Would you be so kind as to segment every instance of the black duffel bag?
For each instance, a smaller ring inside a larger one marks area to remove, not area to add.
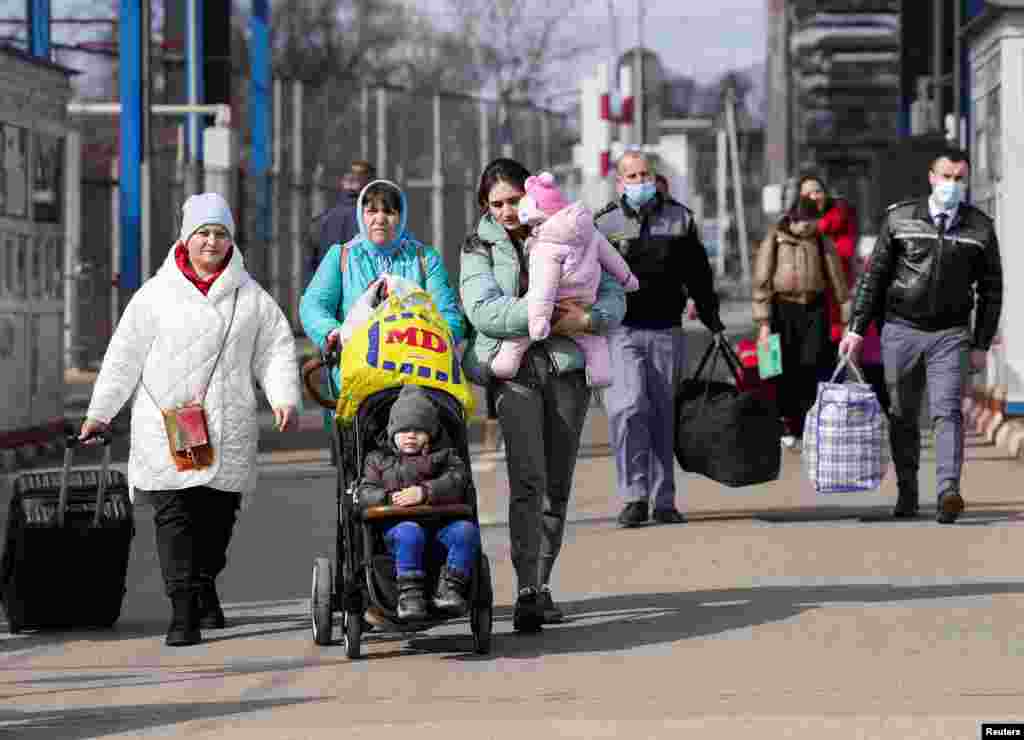
[[[734,384],[712,380],[719,358],[723,358],[734,377],[740,372],[740,362],[724,339],[716,338],[707,349],[699,364],[694,377],[683,381],[677,389],[675,415],[675,455],[683,470],[700,474],[727,486],[739,487],[777,480],[781,465],[781,449],[780,440],[783,430],[776,404],[747,391],[740,391]]]

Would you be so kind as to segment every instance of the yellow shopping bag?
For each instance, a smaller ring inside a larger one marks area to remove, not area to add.
[[[341,388],[336,407],[336,418],[343,422],[353,420],[361,402],[377,391],[405,384],[414,384],[446,391],[461,403],[468,418],[473,412],[474,396],[463,374],[451,334],[446,322],[437,310],[429,294],[420,289],[404,296],[392,295],[376,308],[367,322],[358,328],[344,345],[341,358]]]

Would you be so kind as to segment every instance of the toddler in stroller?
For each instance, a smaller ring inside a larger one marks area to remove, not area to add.
[[[468,503],[470,476],[466,462],[452,446],[442,446],[437,408],[420,386],[405,384],[391,408],[386,429],[386,440],[380,440],[378,448],[367,455],[363,464],[362,479],[356,493],[357,506],[362,513],[371,507],[390,506],[405,507]],[[398,589],[397,616],[403,620],[423,620],[429,617],[425,586],[427,578],[426,557],[437,551],[443,552],[445,558],[431,604],[437,613],[446,617],[457,617],[466,614],[473,569],[481,548],[480,532],[475,522],[468,519],[449,520],[436,525],[410,519],[396,521],[391,519],[383,532],[384,541],[394,560]]]

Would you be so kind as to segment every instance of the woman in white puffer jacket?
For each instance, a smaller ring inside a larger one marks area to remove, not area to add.
[[[133,395],[129,476],[133,501],[153,503],[159,561],[173,612],[166,644],[193,645],[201,639],[200,628],[223,628],[225,620],[213,582],[226,563],[226,552],[242,497],[255,489],[258,430],[254,380],[258,381],[274,409],[278,430],[291,427],[301,397],[293,331],[275,300],[247,273],[241,252],[233,244],[234,221],[228,204],[216,192],[191,196],[184,205],[181,235],[158,272],[139,289],[127,306],[107,350],[80,435],[87,440],[106,427]],[[175,409],[200,400],[205,411],[209,445],[198,458],[201,467],[183,470],[173,457],[161,409]]]

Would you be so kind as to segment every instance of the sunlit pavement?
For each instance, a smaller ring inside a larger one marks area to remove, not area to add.
[[[933,522],[928,448],[922,482],[922,518],[909,522],[884,521],[896,495],[891,478],[877,493],[835,497],[815,496],[803,477],[798,453],[786,452],[780,481],[748,489],[729,489],[679,472],[680,506],[690,515],[690,524],[617,530],[612,461],[598,436],[589,441],[577,473],[570,525],[553,587],[569,621],[535,636],[511,633],[512,576],[507,533],[507,480],[500,452],[478,454],[473,463],[485,521],[484,542],[493,562],[497,609],[493,654],[476,657],[465,620],[405,640],[367,635],[362,661],[346,660],[337,626],[334,646],[318,648],[311,640],[307,604],[313,557],[331,554],[334,537],[334,480],[324,462],[271,465],[253,504],[240,521],[222,586],[230,628],[206,633],[201,646],[172,649],[162,645],[168,612],[157,566],[150,511],[140,510],[123,616],[115,631],[0,635],[0,735],[51,740],[103,737],[309,738],[316,737],[699,737],[974,738],[982,722],[1024,717],[1020,667],[1024,653],[1024,591],[1020,465],[974,439],[969,446],[964,488],[969,509],[955,527]]]

